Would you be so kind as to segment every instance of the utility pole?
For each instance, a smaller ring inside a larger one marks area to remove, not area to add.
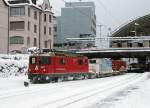
[[[102,30],[102,26],[104,25],[101,24],[96,26],[100,27],[99,28],[99,33],[101,39]]]
[[[100,24],[96,26],[100,27],[99,28],[99,41],[98,39],[99,43],[98,41],[99,45],[103,46],[102,45],[101,41],[102,37],[102,26],[104,25]]]

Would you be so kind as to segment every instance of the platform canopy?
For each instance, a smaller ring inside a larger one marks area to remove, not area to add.
[[[77,51],[76,53],[84,55],[88,57],[89,58],[117,58],[115,59],[124,58],[150,58],[150,48],[129,48],[131,49],[127,48],[109,48],[111,49],[97,50],[88,50],[82,51],[84,50],[80,51]]]

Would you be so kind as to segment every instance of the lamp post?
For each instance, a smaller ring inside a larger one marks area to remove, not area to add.
[[[138,23],[134,23],[134,24],[135,36],[137,36],[137,26],[139,26],[139,24]]]

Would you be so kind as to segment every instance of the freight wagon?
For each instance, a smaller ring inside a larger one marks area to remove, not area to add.
[[[89,62],[89,72],[94,73],[97,77],[101,77],[115,75],[121,74],[127,71],[126,64],[126,62],[121,60],[112,60],[108,58],[96,58],[94,59],[90,59]]]
[[[97,58],[95,59],[89,59],[89,72],[94,73],[97,77],[110,76],[112,73],[112,63],[110,59],[105,58],[101,59]]]
[[[120,60],[112,60],[112,69],[114,74],[120,74],[126,72],[127,72],[127,65],[126,61]]]

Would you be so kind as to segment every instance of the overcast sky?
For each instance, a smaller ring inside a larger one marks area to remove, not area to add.
[[[101,24],[105,25],[102,30],[102,34],[106,34],[108,28],[111,27],[112,31],[113,31],[119,27],[119,26],[123,25],[131,20],[135,19],[135,18],[149,14],[150,14],[150,0],[81,0],[84,1],[94,1],[95,3],[96,8],[97,24]],[[53,8],[55,15],[60,15],[61,9],[63,6],[64,8],[64,4],[63,0],[57,0],[50,0],[50,2]],[[65,1],[69,2],[72,1],[79,1],[77,0],[64,0]]]

